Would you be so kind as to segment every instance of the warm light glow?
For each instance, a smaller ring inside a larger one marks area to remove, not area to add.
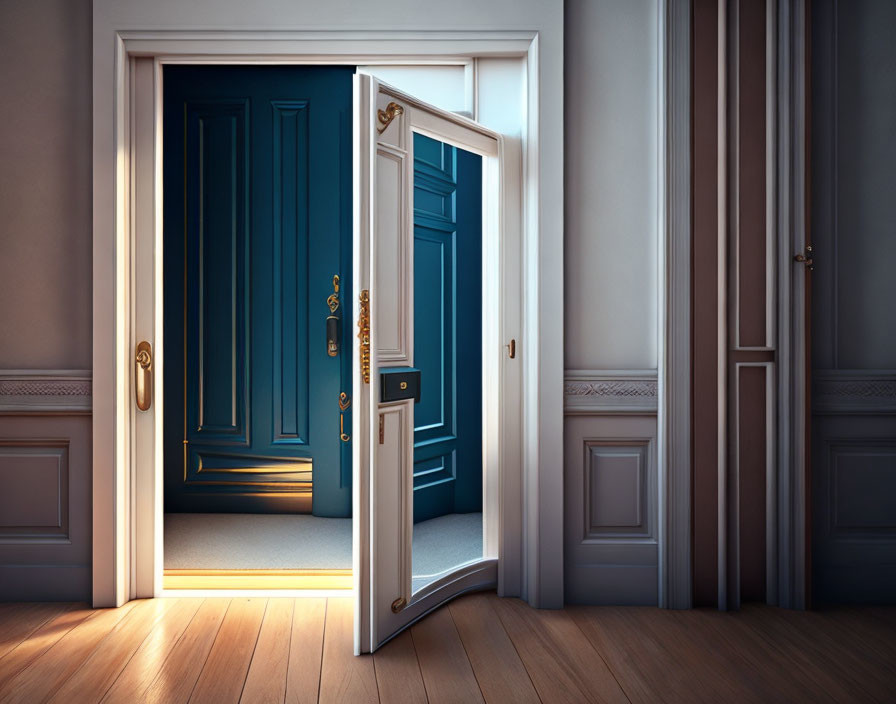
[[[190,589],[194,590],[211,589],[250,590],[262,589],[317,590],[350,590],[352,586],[352,573],[351,569],[339,570],[217,570],[171,569],[164,571],[163,582],[163,589]]]

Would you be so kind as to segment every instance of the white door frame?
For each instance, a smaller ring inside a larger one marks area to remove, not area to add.
[[[161,425],[161,385],[157,385],[155,413],[139,414],[133,402],[132,362],[135,339],[161,340],[161,290],[156,287],[150,321],[138,319],[133,300],[138,276],[146,257],[153,256],[158,275],[161,217],[157,201],[145,201],[147,192],[159,191],[161,175],[158,164],[146,165],[132,158],[138,141],[152,139],[159,154],[158,134],[132,127],[138,105],[131,57],[147,56],[210,63],[445,63],[479,57],[519,57],[525,65],[525,97],[520,106],[522,128],[517,151],[522,167],[522,180],[515,194],[520,232],[519,272],[510,272],[504,284],[508,296],[519,295],[522,318],[504,332],[517,340],[521,422],[504,440],[508,448],[520,448],[518,458],[508,451],[505,462],[520,469],[502,476],[502,558],[499,582],[505,594],[522,596],[535,606],[562,606],[562,381],[563,371],[562,316],[542,314],[562,307],[562,42],[547,56],[540,55],[537,31],[464,32],[282,31],[231,31],[127,30],[111,26],[99,3],[94,3],[94,165],[93,554],[93,605],[119,605],[138,594],[139,569],[131,545],[141,519],[135,510],[132,472],[139,457],[161,456],[161,431],[153,448],[136,448],[136,423]],[[155,515],[161,513],[159,486],[153,489]],[[154,84],[154,112],[158,122],[159,84]],[[154,233],[152,238],[134,236],[142,228]],[[488,96],[478,95],[480,110]],[[551,121],[543,128],[542,114]]]

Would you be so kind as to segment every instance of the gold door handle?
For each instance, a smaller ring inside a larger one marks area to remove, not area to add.
[[[150,408],[152,401],[153,372],[152,367],[152,348],[149,342],[142,341],[137,345],[135,359],[135,383],[136,403],[139,410],[145,411]]]
[[[340,437],[341,441],[346,442],[350,441],[350,436],[344,432],[344,412],[348,409],[351,404],[351,399],[345,392],[341,392],[339,396],[340,422]]]
[[[508,351],[508,357],[513,360],[516,356],[516,343],[515,339],[511,339],[509,343],[505,346]]]
[[[368,289],[363,289],[359,295],[359,315],[357,324],[359,329],[357,336],[360,342],[360,357],[361,375],[364,383],[370,384],[370,364],[371,360],[370,343],[370,299]]]
[[[327,299],[326,303],[330,311],[330,315],[326,319],[327,354],[331,357],[336,357],[339,352],[339,317],[335,314],[339,307],[339,285],[340,279],[338,275],[334,275],[332,282],[334,291]]]

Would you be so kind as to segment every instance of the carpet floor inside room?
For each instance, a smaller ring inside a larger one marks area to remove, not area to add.
[[[164,522],[164,566],[166,570],[293,570],[339,570],[352,568],[352,520],[289,514],[204,514],[168,513]],[[412,559],[415,590],[438,573],[482,556],[482,513],[447,515],[414,525]]]

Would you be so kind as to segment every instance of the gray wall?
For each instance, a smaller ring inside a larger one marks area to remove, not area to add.
[[[660,147],[660,3],[655,0],[567,0],[565,7],[565,408],[564,440],[565,586],[567,602],[658,604],[657,450],[658,259],[661,168]]]
[[[90,450],[89,385],[80,374],[68,370],[85,370],[91,368],[91,236],[91,4],[89,0],[32,0],[0,3],[0,125],[0,324],[0,599],[88,599],[90,595]],[[64,371],[49,378],[33,378],[9,372],[22,369]]]
[[[565,364],[568,369],[655,369],[657,365],[657,229],[660,174],[658,159],[659,120],[658,3],[654,0],[567,0],[565,7],[565,309]]]

